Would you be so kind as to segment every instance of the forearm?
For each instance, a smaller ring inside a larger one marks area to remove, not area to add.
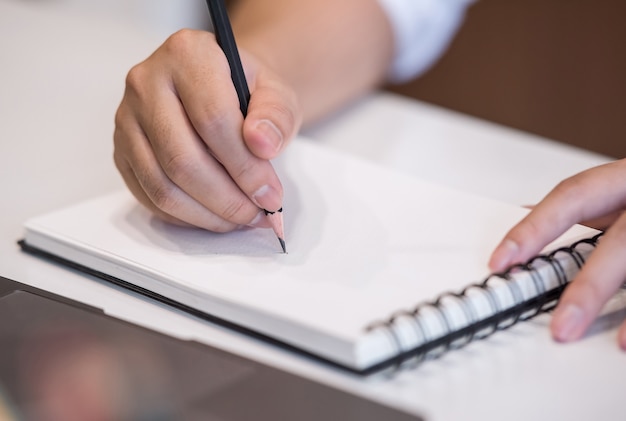
[[[316,120],[350,100],[383,82],[393,54],[393,38],[391,29],[386,17],[376,0],[239,0],[231,10],[234,31],[240,47],[252,53],[281,76],[296,92],[303,112],[305,124]]]

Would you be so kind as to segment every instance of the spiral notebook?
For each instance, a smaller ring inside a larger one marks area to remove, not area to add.
[[[29,220],[25,225],[23,248],[123,286],[199,316],[356,373],[366,374],[435,356],[549,309],[595,245],[598,232],[576,225],[527,265],[517,265],[505,274],[489,276],[486,265],[490,252],[508,229],[526,213],[525,209],[430,183],[325,148],[305,140],[297,140],[275,164],[285,189],[284,214],[288,254],[283,254],[271,229],[249,229],[223,234],[169,225],[151,216],[125,191],[120,191]]]

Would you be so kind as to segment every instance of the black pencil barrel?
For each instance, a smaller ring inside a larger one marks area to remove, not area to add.
[[[231,77],[238,96],[241,111],[245,118],[247,113],[250,94],[245,75],[236,44],[232,29],[223,0],[207,0],[207,2],[217,42],[219,44],[227,58],[231,71]]]

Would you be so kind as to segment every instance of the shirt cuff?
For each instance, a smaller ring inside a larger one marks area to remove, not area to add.
[[[392,25],[395,42],[395,50],[393,62],[388,73],[388,81],[397,83],[406,81],[423,73],[438,59],[448,46],[463,20],[466,9],[474,0],[378,0],[381,6],[386,13]]]

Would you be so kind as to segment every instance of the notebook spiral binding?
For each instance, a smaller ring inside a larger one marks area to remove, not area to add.
[[[585,255],[579,249],[584,246],[593,250],[604,233],[602,232],[592,237],[580,240],[569,246],[557,249],[548,254],[537,255],[525,263],[513,265],[503,272],[491,274],[480,283],[471,284],[458,293],[450,292],[442,294],[433,301],[422,303],[410,310],[400,310],[384,320],[372,323],[366,327],[367,332],[382,329],[395,349],[394,356],[383,364],[390,366],[395,370],[408,366],[415,366],[425,360],[438,358],[447,351],[460,348],[475,340],[485,339],[498,331],[507,329],[521,321],[525,321],[553,309],[566,286],[571,280],[562,262],[568,258],[572,260],[578,271],[585,263]],[[406,349],[396,328],[400,320],[410,323],[416,336],[422,339],[419,345]],[[489,304],[491,311],[489,316],[481,318],[471,300],[466,299],[470,291],[480,292]],[[535,291],[532,297],[525,299],[519,285],[511,280],[517,272],[523,272],[529,275]],[[514,304],[507,306],[503,305],[493,286],[494,279],[505,284]],[[537,268],[539,262],[549,267],[559,285],[554,288],[546,289],[546,282]],[[421,316],[426,312],[433,313],[443,328],[443,332],[433,334]],[[452,310],[460,311],[466,322],[465,326],[454,329]]]

